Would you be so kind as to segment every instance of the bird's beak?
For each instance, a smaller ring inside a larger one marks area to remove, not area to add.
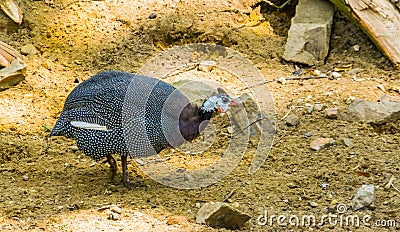
[[[238,101],[234,99],[232,99],[228,106],[231,107],[238,107],[239,105]],[[228,108],[224,110],[222,109],[218,106],[217,110],[219,114],[220,113],[225,113],[228,109]]]
[[[232,99],[229,105],[231,107],[238,107],[239,105],[238,101],[234,99]]]

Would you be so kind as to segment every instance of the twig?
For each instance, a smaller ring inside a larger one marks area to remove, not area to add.
[[[291,106],[289,110],[281,119],[282,120],[284,120],[291,112],[294,108],[303,108],[303,106]]]
[[[281,9],[291,2],[291,0],[288,0],[281,5],[279,6],[267,0],[263,0],[263,2],[264,2],[275,8],[280,9]]]
[[[385,189],[389,189],[391,187],[396,190],[396,191],[400,193],[400,190],[394,186],[393,181],[394,183],[395,177],[396,176],[392,175],[389,180],[388,182],[384,187]]]
[[[223,201],[223,202],[227,202],[236,192],[236,189],[233,189],[225,198]]]
[[[304,77],[290,77],[283,79],[287,81],[290,80],[299,80],[299,81],[303,80],[318,79],[327,78],[327,76],[308,76]],[[278,79],[272,79],[274,80],[270,80],[254,84],[255,85],[248,86],[241,89],[239,90],[244,90],[252,88],[269,83],[271,82],[278,81]]]

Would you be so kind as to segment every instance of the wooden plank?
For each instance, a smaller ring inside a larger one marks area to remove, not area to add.
[[[381,50],[391,61],[395,65],[398,70],[400,70],[400,13],[397,7],[387,0],[331,0],[338,8],[357,23],[370,37]]]

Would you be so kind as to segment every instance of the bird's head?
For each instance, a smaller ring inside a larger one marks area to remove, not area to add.
[[[235,107],[239,106],[239,103],[234,99],[229,96],[222,88],[218,88],[218,93],[215,93],[206,100],[201,107],[201,110],[205,112],[214,112],[225,113],[229,108],[230,107]]]

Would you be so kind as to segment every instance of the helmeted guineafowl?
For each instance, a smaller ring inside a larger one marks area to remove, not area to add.
[[[100,72],[76,86],[67,98],[59,119],[52,130],[49,136],[63,136],[76,139],[79,150],[97,161],[101,159],[106,158],[111,167],[112,179],[117,171],[117,166],[112,154],[121,154],[123,176],[122,180],[125,187],[130,187],[127,170],[127,156],[134,158],[156,154],[168,146],[178,146],[186,141],[190,141],[197,137],[207,124],[214,112],[226,112],[230,106],[237,106],[237,102],[226,94],[222,89],[218,88],[218,94],[214,94],[204,101],[200,108],[195,104],[190,103],[189,99],[171,85],[154,78],[117,71]]]

